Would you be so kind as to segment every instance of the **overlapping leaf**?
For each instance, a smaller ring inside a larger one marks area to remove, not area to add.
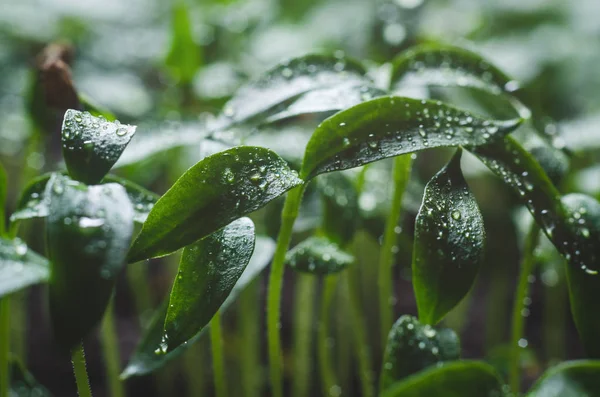
[[[341,271],[354,262],[354,257],[350,254],[342,250],[339,245],[325,237],[317,236],[313,236],[301,242],[286,254],[286,263],[293,269],[302,272],[323,275],[332,274]]]
[[[49,276],[49,266],[48,261],[28,248],[26,244],[19,239],[9,240],[0,237],[0,297],[18,291],[31,285],[47,281]]]

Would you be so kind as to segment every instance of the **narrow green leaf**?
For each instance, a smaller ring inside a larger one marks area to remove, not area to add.
[[[483,362],[473,361],[457,361],[423,371],[393,385],[382,392],[380,397],[468,397],[483,397],[502,396],[504,392],[502,382],[493,367]]]
[[[161,348],[164,353],[172,351],[190,339],[204,328],[219,309],[244,271],[252,255],[254,247],[254,224],[249,218],[240,218],[222,229],[185,248],[182,255],[177,276],[170,295],[169,305],[164,326],[164,332]]]
[[[297,271],[321,275],[333,274],[341,271],[354,262],[355,258],[350,254],[342,250],[337,244],[325,237],[312,236],[297,245],[286,254],[286,263],[293,269]]]
[[[21,220],[48,216],[49,212],[51,191],[48,187],[48,182],[53,175],[59,175],[56,173],[49,173],[36,178],[27,185],[18,202],[16,211],[11,216],[11,222]],[[107,175],[103,180],[107,183],[118,183],[124,187],[132,205],[134,210],[134,221],[142,223],[147,217],[155,202],[158,200],[159,196],[134,183],[123,178],[111,175]]]
[[[343,173],[328,173],[320,176],[317,180],[317,186],[321,194],[323,205],[323,218],[321,226],[321,231],[332,241],[342,246],[350,241],[358,227],[359,217],[358,193],[355,186],[348,176]]]
[[[128,257],[130,262],[166,255],[194,242],[208,235],[236,219],[260,208],[292,188],[303,183],[281,158],[270,150],[258,147],[243,146],[230,149],[205,158],[185,172],[155,205],[143,227],[133,244]]]
[[[49,268],[48,261],[28,248],[26,244],[19,239],[9,240],[0,237],[0,297],[4,296],[25,288],[31,285],[47,281],[49,276]]]
[[[520,119],[506,121],[486,120],[462,110],[438,102],[417,100],[409,98],[391,96],[374,99],[338,113],[324,121],[313,134],[307,146],[300,177],[307,180],[322,173],[351,168],[386,158],[436,147],[467,145],[477,146],[491,142],[513,131],[521,123]]]
[[[483,260],[485,240],[485,231],[482,217],[476,202],[461,172],[460,163],[462,151],[460,148],[449,163],[426,184],[422,205],[416,218],[412,268],[412,277],[420,321],[427,324],[435,325],[466,296],[473,284]]]
[[[10,390],[9,397],[52,397],[51,393],[34,378],[32,374],[28,372],[26,368],[14,357],[10,361]]]
[[[101,319],[111,296],[116,279],[124,263],[133,231],[133,209],[124,188],[114,183],[95,186],[88,186],[56,173],[48,183],[51,191],[49,213],[47,220],[47,244],[50,263],[50,277],[49,286],[51,318],[55,337],[62,347],[69,349],[79,342]]]
[[[195,43],[193,35],[192,24],[190,19],[188,7],[185,1],[178,0],[174,2],[172,13],[171,46],[165,62],[167,67],[175,79],[184,84],[189,84],[193,79],[196,72],[202,64],[202,58],[201,47]]]
[[[167,363],[179,356],[206,334],[207,326],[185,344],[181,345],[174,350],[161,355],[161,346],[165,320],[168,307],[168,299],[162,306],[158,309],[149,326],[145,331],[133,355],[121,376],[123,378],[146,375],[162,367]],[[254,252],[248,265],[220,309],[222,312],[230,306],[245,287],[257,277],[269,264],[275,250],[275,242],[270,238],[257,236]]]
[[[118,159],[135,133],[136,127],[122,124],[117,121],[111,123],[102,117],[96,117],[87,112],[82,112],[70,109],[65,114],[62,127],[62,134],[63,154],[69,173],[73,179],[89,184],[96,184],[101,181]]]
[[[568,361],[551,368],[536,383],[528,392],[527,397],[556,397],[560,396],[569,397],[590,397],[600,395],[600,361],[582,360],[578,361]]]
[[[387,344],[385,350],[380,381],[380,390],[384,391],[398,381],[431,366],[447,361],[458,360],[460,353],[460,342],[457,335],[451,329],[442,329],[438,330],[428,325],[422,325],[415,317],[404,315],[398,319],[389,332]]]

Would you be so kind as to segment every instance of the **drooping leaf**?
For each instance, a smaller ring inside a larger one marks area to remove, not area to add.
[[[427,324],[435,325],[466,296],[473,284],[483,260],[485,240],[485,231],[482,217],[476,202],[461,172],[460,163],[462,151],[460,148],[449,163],[429,181],[425,189],[422,205],[416,218],[412,268],[412,279],[416,298],[420,321]]]
[[[0,238],[0,297],[10,294],[31,285],[47,281],[49,276],[49,265],[46,259],[29,249],[25,243],[19,239],[11,240]]]
[[[422,325],[415,317],[404,315],[397,320],[389,333],[384,355],[382,370],[380,377],[380,391],[385,390],[398,381],[433,365],[448,361],[458,360],[460,353],[460,342],[457,335],[450,329],[442,329],[438,330],[428,325]]]
[[[437,102],[390,96],[368,101],[336,114],[323,122],[313,134],[307,146],[300,176],[306,180],[322,173],[352,168],[385,158],[437,147],[467,145],[478,146],[491,142],[504,136],[512,131],[521,123],[520,119],[504,121],[486,120],[462,110]]]
[[[163,340],[161,346],[162,352],[172,351],[182,344],[190,339],[205,327],[219,309],[244,271],[252,255],[254,247],[254,224],[249,218],[240,218],[222,229],[185,248],[182,255],[177,276],[170,295],[169,305],[165,321]]]
[[[354,262],[354,257],[350,254],[342,250],[337,244],[325,237],[317,236],[312,236],[297,245],[286,254],[286,263],[293,269],[302,272],[323,275],[332,274],[341,271]]]
[[[184,84],[189,84],[193,79],[196,72],[202,64],[202,57],[201,48],[194,40],[192,27],[188,7],[185,1],[178,0],[174,2],[172,13],[171,44],[165,63],[170,72],[177,81]]]
[[[503,396],[502,382],[493,367],[483,362],[473,361],[456,361],[425,370],[412,376],[389,387],[380,394],[381,397],[425,397],[442,396],[446,397],[487,396]]]
[[[54,174],[48,184],[51,191],[49,213],[47,220],[47,243],[50,266],[49,292],[50,296],[50,310],[54,334],[61,347],[68,349],[78,343],[101,319],[111,296],[116,279],[124,263],[133,231],[133,209],[124,188],[115,183],[93,186],[88,186],[59,174]]]
[[[132,262],[168,254],[210,234],[234,220],[264,206],[269,202],[302,182],[281,158],[269,150],[258,147],[243,146],[230,149],[205,158],[185,172],[154,206],[135,241],[128,256],[128,260]]]
[[[162,367],[168,362],[179,356],[200,339],[206,332],[208,328],[204,327],[201,331],[186,343],[165,354],[161,354],[161,346],[165,320],[167,314],[168,304],[168,298],[157,311],[148,328],[144,333],[135,351],[121,377],[126,378],[145,375]],[[251,260],[220,309],[222,311],[226,310],[246,286],[256,278],[267,266],[270,262],[275,249],[275,242],[270,238],[257,236],[255,247]]]
[[[532,397],[585,396],[593,396],[600,395],[600,361],[581,360],[579,361],[568,361],[551,368],[544,374],[528,392],[527,397]]]
[[[49,212],[51,191],[48,186],[48,182],[55,173],[50,173],[41,176],[35,179],[28,184],[20,198],[15,211],[11,216],[11,222],[21,220],[48,216]],[[130,181],[113,175],[108,175],[103,179],[107,183],[117,183],[123,186],[129,198],[134,210],[134,221],[139,222],[144,222],[153,206],[160,196]]]
[[[321,226],[321,231],[331,240],[339,245],[343,245],[349,242],[352,238],[358,226],[359,216],[358,193],[355,186],[348,176],[343,173],[328,173],[320,176],[317,180],[317,185],[320,192],[323,204],[323,218]]]
[[[48,390],[37,381],[17,359],[13,357],[10,360],[10,365],[9,369],[10,373],[10,388],[9,397],[51,397],[52,395]]]
[[[87,112],[82,112],[70,109],[65,114],[62,127],[62,136],[63,154],[69,173],[73,179],[92,185],[100,182],[118,159],[135,133],[136,127],[122,124],[117,121],[111,123],[102,117],[96,117]]]

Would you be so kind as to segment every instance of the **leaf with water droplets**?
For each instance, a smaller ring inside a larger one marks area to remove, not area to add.
[[[485,243],[485,231],[482,217],[476,202],[461,172],[460,163],[462,151],[460,148],[449,163],[429,181],[425,188],[423,202],[415,221],[415,237],[412,266],[413,282],[420,322],[435,325],[464,298],[472,286],[482,263]]]
[[[4,296],[38,283],[47,282],[49,274],[49,267],[48,262],[45,258],[30,250],[24,242],[19,239],[11,240],[0,238],[0,297]]]
[[[54,173],[51,173],[40,176],[29,183],[23,192],[18,202],[16,211],[11,215],[11,222],[21,220],[48,216],[49,211],[51,191],[48,187],[48,182]],[[134,210],[134,221],[141,223],[144,222],[148,214],[159,197],[158,195],[128,180],[112,175],[107,175],[103,181],[107,183],[118,183],[124,187],[132,205]]]
[[[381,392],[380,397],[431,397],[435,396],[452,397],[483,397],[504,396],[503,384],[495,369],[490,365],[484,362],[464,360],[447,363],[441,366],[427,369],[393,385]]]
[[[323,211],[321,227],[321,231],[331,240],[341,246],[345,244],[349,243],[358,227],[359,217],[358,193],[354,184],[346,174],[342,173],[328,173],[320,176],[317,180],[317,186],[321,195],[323,206]]]
[[[292,188],[303,183],[289,167],[286,162],[273,152],[265,148],[245,146],[230,149],[205,158],[185,172],[165,194],[156,203],[133,244],[128,257],[129,262],[167,255],[208,235],[236,219],[260,208]]]
[[[317,236],[312,236],[297,245],[286,254],[286,263],[293,269],[302,272],[320,275],[324,275],[336,273],[341,271],[354,262],[354,257],[350,254],[342,250],[337,244],[325,237]]]
[[[557,365],[547,370],[543,376],[532,387],[527,394],[527,397],[535,397],[582,396],[595,396],[600,395],[600,361],[584,360],[568,361]]]
[[[249,218],[240,218],[222,229],[183,249],[178,272],[170,296],[169,305],[164,325],[164,332],[161,347],[163,353],[173,350],[190,339],[204,328],[219,309],[244,271],[252,255],[254,247],[254,224]]]
[[[521,119],[503,121],[487,120],[464,111],[439,102],[415,100],[410,98],[390,96],[374,99],[338,113],[321,123],[312,136],[307,146],[300,176],[306,180],[322,173],[356,167],[385,158],[432,148],[465,145],[477,146],[492,142],[513,131],[521,123]]]
[[[122,153],[135,133],[136,127],[119,123],[118,121],[110,122],[102,117],[96,117],[87,112],[82,112],[70,109],[65,114],[62,126],[62,136],[63,154],[69,173],[73,179],[92,185],[100,182],[119,158]]]
[[[385,390],[396,382],[430,366],[445,362],[459,359],[460,351],[460,342],[457,335],[450,329],[436,329],[428,325],[422,325],[415,317],[404,315],[396,321],[389,333],[384,355],[382,370],[380,377],[380,390]]]
[[[52,395],[49,391],[36,380],[30,372],[29,373],[22,363],[18,361],[16,357],[11,357],[9,360],[10,386],[9,397],[51,397]]]
[[[162,367],[170,361],[178,357],[206,334],[208,327],[204,328],[186,343],[162,355],[160,348],[168,306],[168,299],[162,306],[157,310],[130,360],[121,377],[126,378],[133,376],[142,376],[150,373]],[[222,311],[226,310],[235,300],[242,290],[264,270],[270,262],[275,250],[275,243],[271,238],[257,236],[253,255],[249,263],[220,309]]]
[[[50,297],[50,311],[55,337],[62,348],[69,349],[79,342],[101,319],[112,294],[114,285],[124,263],[133,231],[133,209],[124,188],[116,183],[93,186],[88,186],[56,173],[47,184],[51,192],[49,214],[46,221],[48,256],[50,263],[49,293]]]

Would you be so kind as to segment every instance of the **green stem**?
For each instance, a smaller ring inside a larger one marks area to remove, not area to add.
[[[566,329],[565,326],[568,322],[566,318],[568,298],[564,271],[562,266],[553,265],[555,270],[558,274],[556,284],[552,285],[546,285],[544,288],[544,298],[543,327],[544,333],[543,338],[545,357],[549,365],[560,362],[565,356],[565,350],[566,338],[565,333]]]
[[[539,232],[539,228],[537,224],[533,223],[528,233],[523,247],[523,251],[518,282],[513,308],[512,319],[509,374],[509,384],[514,394],[518,395],[520,391],[520,378],[519,374],[520,366],[520,349],[519,342],[522,338],[524,333],[524,316],[521,314],[525,306],[524,302],[528,295],[529,291],[529,277],[532,273],[536,262],[534,252],[538,240]]]
[[[259,322],[255,320],[260,317],[259,308],[259,293],[257,281],[250,284],[241,292],[239,302],[239,320],[241,324],[241,338],[244,342],[241,345],[241,378],[243,395],[247,397],[260,397],[261,380],[260,365],[260,347],[261,343]]]
[[[383,245],[378,268],[379,272],[378,278],[381,327],[380,331],[381,335],[382,346],[385,346],[388,333],[392,326],[393,320],[393,308],[392,304],[394,296],[392,270],[394,262],[395,247],[397,240],[397,234],[396,230],[400,217],[402,205],[402,198],[410,176],[412,161],[410,155],[402,155],[394,158],[393,182],[394,182],[393,192],[390,210],[386,222],[383,240]]]
[[[330,318],[331,305],[334,297],[338,280],[338,275],[325,276],[323,288],[323,295],[321,299],[321,306],[317,341],[318,349],[319,371],[321,375],[323,391],[323,396],[329,396],[333,387],[337,386],[337,381],[332,369],[331,354],[331,349],[328,345],[329,333],[329,329],[328,322]]]
[[[298,274],[296,278],[297,282],[294,304],[295,325],[294,330],[294,357],[295,359],[292,397],[305,397],[309,395],[310,387],[312,383],[310,375],[311,371],[312,344],[313,334],[312,329],[314,313],[316,276],[312,275]]]
[[[205,390],[206,386],[205,381],[205,369],[207,368],[205,358],[207,355],[208,347],[205,343],[206,339],[202,339],[193,345],[185,352],[183,362],[187,385],[187,397],[202,397],[206,395]]]
[[[210,334],[213,364],[213,368],[216,396],[217,397],[228,397],[226,374],[225,373],[225,368],[223,346],[221,322],[221,313],[217,312],[210,322]]]
[[[276,248],[271,267],[269,282],[267,302],[267,322],[268,344],[271,384],[273,397],[283,397],[282,356],[280,334],[280,317],[281,295],[285,266],[285,256],[291,240],[294,222],[297,217],[305,187],[305,184],[289,191],[286,198],[282,212],[282,218]]]
[[[72,363],[79,397],[92,397],[92,394],[86,368],[86,363],[84,351],[82,343],[72,349]]]
[[[108,386],[112,397],[124,397],[126,393],[124,389],[123,384],[120,380],[119,376],[120,372],[120,357],[118,339],[115,327],[116,327],[114,315],[114,298],[110,303],[105,313],[101,329],[101,334],[102,346],[105,364],[105,368]]]
[[[8,397],[10,392],[9,377],[9,360],[10,338],[10,299],[6,296],[0,299],[0,397]]]
[[[138,262],[128,266],[126,274],[130,289],[132,293],[136,311],[143,329],[146,327],[150,316],[153,312],[152,303],[147,274],[148,268],[146,263]]]
[[[359,371],[362,393],[362,397],[375,397],[373,368],[371,355],[367,340],[367,334],[362,316],[361,299],[358,293],[359,289],[356,280],[353,280],[349,271],[345,271],[342,275],[346,280],[346,287],[349,292],[350,300],[351,322],[357,348]]]

